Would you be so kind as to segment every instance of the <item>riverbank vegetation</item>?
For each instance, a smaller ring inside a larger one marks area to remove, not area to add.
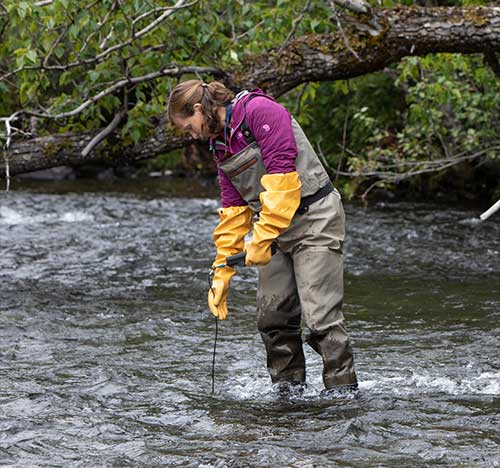
[[[164,115],[167,93],[177,82],[197,75],[207,81],[219,79],[235,90],[259,86],[280,100],[300,121],[345,196],[366,198],[378,192],[435,197],[451,192],[465,198],[498,199],[500,170],[500,6],[484,0],[405,0],[265,1],[193,1],[105,0],[101,2],[69,0],[24,1],[3,0],[0,4],[0,127],[5,150],[0,161],[1,178],[62,165],[77,166],[95,164],[113,167],[127,164],[158,171],[165,169],[213,174],[210,155],[168,126]]]

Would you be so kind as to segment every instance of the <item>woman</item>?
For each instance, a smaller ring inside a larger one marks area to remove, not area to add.
[[[339,193],[333,187],[326,172],[301,128],[285,108],[258,89],[234,94],[221,83],[214,82],[207,84],[199,80],[191,80],[178,84],[171,92],[168,105],[168,115],[173,124],[196,139],[209,139],[218,171],[223,207],[219,210],[220,222],[213,232],[217,253],[213,266],[222,264],[227,256],[246,251],[246,264],[258,266],[257,322],[267,353],[267,364],[273,383],[279,384],[280,389],[290,389],[305,383],[305,362],[302,343],[301,322],[305,341],[323,358],[323,382],[327,390],[356,390],[357,384],[352,353],[342,311],[343,289],[343,249],[345,217]],[[234,268],[225,267],[215,269],[212,287],[208,294],[208,302],[211,312],[220,319],[227,318],[227,297]],[[259,215],[254,223],[252,240],[244,246],[244,236],[252,229],[252,215]]]

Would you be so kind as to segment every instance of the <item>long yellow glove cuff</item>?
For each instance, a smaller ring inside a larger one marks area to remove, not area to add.
[[[243,251],[244,245],[244,237],[251,229],[252,211],[248,206],[237,206],[219,209],[219,213],[220,221],[214,231],[214,242],[217,249],[217,254],[214,262],[212,268],[225,262],[226,257]],[[227,298],[230,286],[230,281],[235,272],[233,268],[229,267],[215,268],[215,270],[211,288],[208,292],[208,304],[212,314],[222,320],[226,319],[227,315]]]
[[[254,225],[252,241],[245,246],[246,254],[246,263],[248,266],[255,265],[264,265],[270,262],[272,256],[271,251],[271,244],[290,224],[296,211],[300,204],[301,194],[301,183],[297,171],[283,174],[266,174],[261,179],[261,184],[265,190],[259,196],[262,207],[258,220]]]
[[[216,258],[212,267],[224,263],[227,256],[233,255],[242,252],[244,248],[244,237],[251,230],[252,212],[249,206],[236,206],[219,209],[219,213],[220,221],[213,233],[214,243],[217,249],[217,253]]]

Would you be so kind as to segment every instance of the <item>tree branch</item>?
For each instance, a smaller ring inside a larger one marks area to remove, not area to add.
[[[382,27],[377,37],[372,37],[368,31],[360,31],[351,25],[344,29],[351,45],[363,61],[358,60],[345,46],[340,32],[319,35],[313,34],[305,35],[290,41],[280,54],[275,50],[252,58],[236,71],[226,71],[209,67],[184,67],[172,64],[159,71],[138,77],[120,79],[86,100],[73,110],[54,115],[47,112],[30,112],[25,110],[20,113],[46,118],[73,117],[99,100],[126,86],[163,77],[179,77],[187,73],[211,75],[224,82],[233,90],[250,89],[258,86],[277,97],[301,84],[308,82],[347,79],[382,69],[410,55],[422,56],[429,53],[445,52],[460,53],[484,53],[486,48],[500,51],[500,7],[479,8],[424,8],[372,9],[372,16]],[[18,140],[12,143],[9,152],[11,175],[63,164],[78,164],[105,157],[111,158],[109,146],[96,148],[82,160],[81,152],[100,131],[35,138],[27,141]],[[133,145],[116,140],[116,159],[122,162],[144,159],[188,144],[191,140],[163,127],[154,123],[155,135]],[[410,166],[412,174],[425,170],[435,170],[435,166]],[[362,174],[377,177],[384,173]],[[0,162],[0,175],[4,166]],[[451,163],[447,159],[443,167]]]
[[[500,209],[500,200],[499,200],[494,204],[487,210],[480,215],[480,217],[481,221],[485,221],[487,219],[493,214]]]
[[[359,177],[370,178],[374,177],[379,179],[379,182],[393,182],[397,183],[411,177],[428,173],[439,172],[468,160],[476,159],[491,151],[496,151],[500,150],[500,145],[496,145],[473,153],[461,153],[453,157],[443,159],[426,161],[402,161],[397,164],[385,167],[391,167],[398,168],[405,165],[414,167],[405,172],[374,171],[358,172],[347,172],[337,171],[338,174],[346,177],[359,178]]]
[[[222,76],[223,72],[217,68],[205,67],[188,67],[180,68],[176,66],[172,66],[169,68],[164,68],[160,71],[137,77],[127,78],[120,80],[88,99],[71,111],[54,114],[47,113],[45,114],[33,111],[22,111],[22,113],[42,118],[57,119],[63,119],[75,116],[87,108],[101,99],[114,93],[120,89],[130,84],[135,85],[140,83],[149,81],[165,76],[175,77],[190,73],[194,73],[211,74],[217,76]]]
[[[338,29],[340,32],[342,36],[345,45],[348,50],[360,61],[361,61],[361,59],[357,53],[353,50],[349,43],[349,41],[345,33],[341,22],[338,14],[337,13],[334,0],[330,0],[331,7],[337,24]]]
[[[86,39],[77,54],[77,59],[80,59],[81,56],[88,46],[90,42],[91,39],[97,34],[98,34],[108,21],[116,6],[116,1],[118,0],[114,0],[110,8],[107,12],[102,21],[99,22],[98,25],[97,29],[90,34]]]
[[[41,70],[41,69],[57,71],[65,71],[77,67],[85,65],[91,65],[100,62],[109,55],[122,49],[151,32],[170,16],[181,9],[188,8],[199,2],[199,0],[195,0],[191,3],[185,4],[185,0],[177,0],[177,2],[173,7],[169,7],[163,14],[151,23],[125,41],[110,47],[94,57],[61,65],[45,66],[36,66],[38,65],[20,67],[0,77],[0,82],[22,71],[31,70]]]
[[[500,7],[448,8],[406,8],[373,10],[372,23],[379,25],[378,36],[372,36],[374,29],[359,31],[356,24],[344,29],[350,44],[361,60],[360,62],[349,50],[338,46],[344,42],[340,32],[317,35],[304,35],[291,42],[281,53],[274,52],[264,54],[249,63],[246,75],[238,82],[241,88],[261,87],[274,96],[279,96],[307,81],[331,81],[351,78],[379,70],[408,56],[423,56],[430,53],[448,52],[453,53],[484,53],[486,47],[496,50],[500,50]]]
[[[307,0],[306,4],[303,9],[301,13],[298,17],[294,19],[292,28],[290,32],[285,40],[278,50],[278,54],[279,53],[283,50],[290,40],[295,34],[295,32],[298,26],[303,19],[305,15],[309,10],[311,5],[311,0]]]
[[[118,126],[121,121],[127,113],[125,109],[118,112],[107,127],[106,127],[92,139],[82,151],[82,156],[85,157],[89,155],[91,151],[93,151],[95,147],[113,132]]]
[[[3,155],[5,167],[5,173],[6,187],[5,191],[8,192],[10,187],[10,168],[8,152],[10,146],[11,140],[11,133],[12,128],[11,126],[11,122],[16,117],[12,116],[9,118],[3,119],[5,127],[5,142],[2,148]]]

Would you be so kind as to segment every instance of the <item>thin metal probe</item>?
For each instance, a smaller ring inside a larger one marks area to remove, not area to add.
[[[246,253],[242,251],[242,253],[227,257],[225,263],[217,265],[209,270],[208,275],[208,281],[210,290],[215,298],[215,292],[213,288],[211,278],[214,273],[214,268],[222,268],[227,266],[240,265],[244,266]],[[216,349],[218,337],[218,318],[219,317],[215,316],[215,334],[213,354],[212,367],[212,394],[214,394],[215,388],[215,371]]]
[[[218,334],[218,319],[219,318],[215,317],[215,331],[214,348],[213,352],[212,371],[212,389],[211,393],[213,396],[215,389],[215,365],[216,353],[216,349]]]
[[[214,347],[213,351],[212,370],[211,376],[212,380],[212,389],[211,393],[213,396],[215,389],[215,366],[216,354],[216,350],[218,335],[218,317],[214,316],[215,320],[215,330]],[[215,293],[212,286],[211,277],[213,274],[213,269],[209,269],[208,277],[209,287],[214,297],[215,297]]]

